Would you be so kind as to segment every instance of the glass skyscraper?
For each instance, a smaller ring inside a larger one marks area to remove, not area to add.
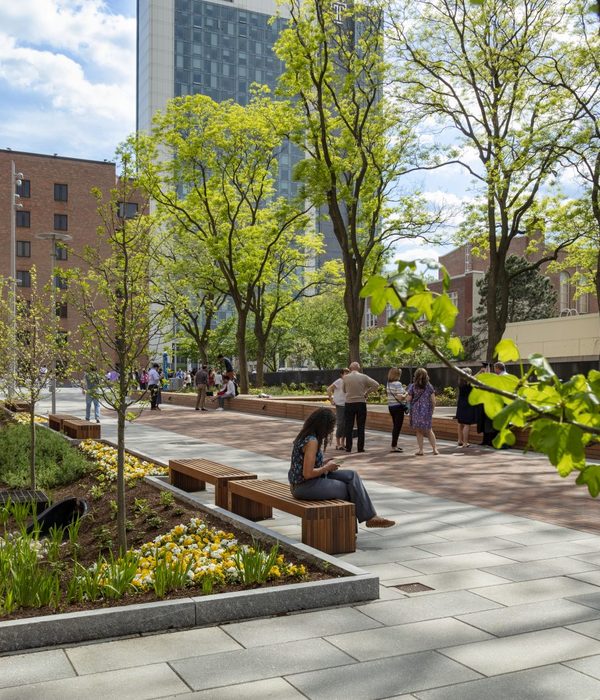
[[[276,0],[137,0],[137,130],[149,130],[154,113],[164,108],[173,97],[202,93],[219,102],[230,99],[242,104],[247,104],[252,83],[268,85],[273,91],[284,66],[273,53],[273,46],[286,20],[282,18],[272,19],[277,12]],[[303,156],[298,149],[288,143],[279,157],[278,191],[286,197],[297,194],[298,186],[292,179],[293,166]],[[314,226],[324,234],[327,252],[318,262],[339,256],[339,247],[329,222],[317,215]]]

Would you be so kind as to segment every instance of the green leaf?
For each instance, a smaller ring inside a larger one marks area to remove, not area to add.
[[[500,362],[508,362],[520,360],[520,354],[518,348],[512,339],[502,339],[496,346],[494,352]]]
[[[454,357],[458,357],[462,355],[464,351],[463,345],[459,337],[453,337],[448,340],[447,347],[449,351]]]
[[[472,405],[483,404],[484,410],[489,417],[494,418],[502,409],[504,405],[502,397],[491,393],[485,390],[474,387],[469,395],[469,403]]]
[[[386,278],[379,275],[374,275],[369,278],[361,290],[360,295],[363,298],[383,293],[388,284],[388,280]]]
[[[600,371],[592,369],[587,375],[588,381],[592,389],[596,394],[600,395]]]
[[[581,469],[585,463],[585,454],[582,440],[583,434],[580,428],[571,425],[557,423],[550,420],[542,419],[533,424],[530,434],[530,442],[535,449],[545,453],[553,465],[557,467],[559,474],[564,477],[575,469]]]
[[[433,294],[430,292],[422,292],[412,295],[407,301],[407,306],[417,308],[420,313],[426,316],[428,320],[431,320],[432,314]]]
[[[557,379],[555,374],[546,358],[540,354],[531,354],[528,359],[530,363],[535,369],[536,378],[543,382],[554,381]]]
[[[449,331],[453,328],[458,311],[447,295],[439,295],[432,304],[432,323],[439,324],[442,331]]]
[[[494,418],[493,425],[497,430],[501,430],[510,425],[521,428],[526,425],[528,413],[528,406],[527,402],[521,399],[517,399],[503,408]]]
[[[591,496],[595,499],[600,493],[600,465],[587,464],[581,471],[576,480],[577,485],[586,485]]]

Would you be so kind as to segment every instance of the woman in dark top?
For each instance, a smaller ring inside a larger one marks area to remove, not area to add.
[[[355,504],[356,517],[359,522],[365,522],[368,528],[382,528],[394,526],[395,522],[377,516],[375,510],[359,475],[351,470],[340,470],[334,459],[323,461],[323,452],[330,440],[335,426],[335,415],[327,407],[315,410],[306,420],[301,430],[294,441],[288,478],[292,495],[299,500],[319,500],[340,499],[350,501]]]
[[[472,387],[470,383],[462,377],[459,377],[456,418],[458,422],[457,430],[458,446],[469,447],[470,444],[469,439],[470,425],[477,422],[477,411],[476,407],[469,404],[469,397]],[[465,373],[471,375],[472,373],[471,368],[462,368]]]

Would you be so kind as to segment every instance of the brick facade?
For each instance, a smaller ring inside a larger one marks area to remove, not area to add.
[[[97,201],[91,192],[92,188],[100,189],[106,202],[110,197],[110,191],[118,184],[115,163],[29,153],[1,149],[0,154],[0,203],[0,276],[9,277],[11,270],[10,250],[11,216],[18,216],[18,223],[29,223],[28,227],[16,226],[17,253],[30,253],[29,257],[16,256],[17,277],[22,273],[27,273],[34,264],[38,274],[38,283],[41,287],[49,280],[51,273],[51,255],[52,241],[36,239],[36,234],[56,231],[69,234],[73,238],[68,244],[71,249],[66,260],[56,260],[56,268],[68,268],[82,265],[78,257],[86,246],[98,246],[97,229],[102,223],[97,211]],[[15,165],[15,171],[23,175],[22,195],[18,201],[23,204],[22,208],[13,210],[12,199],[14,184],[12,180],[12,161]],[[63,330],[71,331],[81,323],[81,319],[74,308],[66,307],[66,318],[61,318],[60,323]],[[19,293],[27,298],[28,291],[26,287],[19,287]],[[139,210],[143,207],[142,198],[136,197]]]

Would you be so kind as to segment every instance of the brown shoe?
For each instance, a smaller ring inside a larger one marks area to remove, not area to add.
[[[365,522],[366,528],[386,528],[394,526],[396,524],[395,521],[387,519],[377,516],[376,516]]]

